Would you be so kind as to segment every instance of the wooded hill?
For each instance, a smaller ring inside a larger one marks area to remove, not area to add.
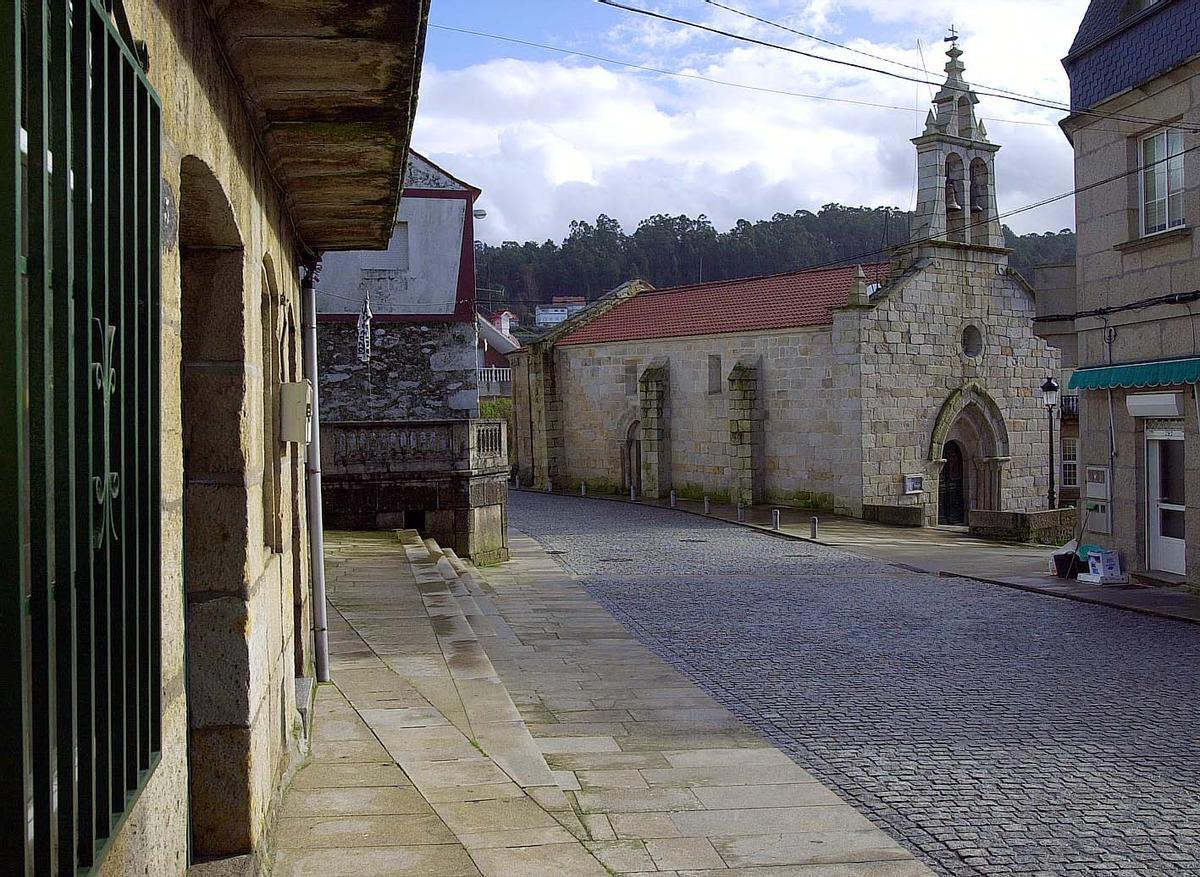
[[[601,214],[594,223],[573,220],[564,242],[479,244],[476,249],[479,305],[487,311],[508,307],[522,317],[535,306],[559,295],[585,296],[592,301],[625,281],[640,277],[661,288],[690,283],[780,273],[818,265],[865,262],[880,259],[882,249],[907,241],[912,213],[894,208],[863,208],[829,204],[816,213],[802,210],[754,222],[741,220],[727,232],[718,232],[706,217],[656,215],[642,221],[632,234],[626,234],[618,221]],[[1018,236],[1005,226],[1006,243],[1014,250],[1009,263],[1026,274],[1034,266],[1075,260],[1075,234],[1068,230]]]

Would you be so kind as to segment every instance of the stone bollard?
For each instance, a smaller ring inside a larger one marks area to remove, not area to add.
[[[745,508],[743,504],[739,504],[737,508],[737,520],[740,524],[745,522]]]
[[[636,502],[636,489],[634,485],[631,485],[630,488],[630,498],[629,496],[631,502]]]
[[[516,475],[514,480],[515,484],[515,489],[520,490],[521,488],[521,483],[520,476]]]
[[[817,516],[812,516],[810,523],[811,539],[815,541],[818,539],[819,527],[819,520]]]
[[[706,515],[710,514],[710,499],[707,495],[703,497],[703,504],[704,514]]]
[[[675,509],[677,506],[677,500],[676,493],[673,489],[670,493],[669,504],[670,502],[670,508]]]
[[[549,478],[546,483],[545,490],[546,493],[551,493],[553,489],[552,482]]]
[[[580,481],[580,496],[586,496],[587,494],[586,485],[586,481]]]
[[[773,516],[772,529],[778,531],[781,527],[781,511],[778,509],[773,509]]]

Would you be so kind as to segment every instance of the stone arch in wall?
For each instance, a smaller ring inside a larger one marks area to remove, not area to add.
[[[939,412],[930,438],[928,459],[938,479],[938,490],[932,495],[940,497],[935,519],[940,523],[968,523],[970,509],[1000,510],[1001,504],[1004,466],[1009,460],[1009,436],[1002,412],[996,402],[978,382],[970,382],[950,395]],[[942,482],[944,472],[946,477],[962,477],[961,487],[965,513],[963,521],[947,520],[947,509],[940,507],[945,490]],[[952,446],[956,456],[954,473],[945,469],[948,446]],[[961,476],[957,469],[957,456],[961,456]]]
[[[281,384],[283,380],[283,319],[282,302],[272,261],[269,255],[264,256],[260,280],[261,377],[262,421],[262,451],[263,455],[262,478],[263,536],[267,550],[276,553],[282,552],[284,546],[282,480],[283,446],[281,441],[279,400]]]
[[[622,450],[622,485],[626,492],[632,488],[639,497],[642,491],[642,432],[640,420],[635,420],[626,428]]]
[[[255,819],[250,784],[251,740],[250,691],[252,674],[248,639],[251,568],[259,549],[252,532],[254,508],[248,483],[252,482],[251,388],[247,370],[246,269],[243,239],[225,191],[209,166],[193,155],[181,160],[180,222],[181,332],[180,407],[183,456],[183,572],[186,604],[189,806],[196,857],[239,855],[253,850]]]
[[[977,245],[987,245],[989,241],[989,229],[988,225],[991,200],[991,185],[989,167],[982,158],[975,158],[970,165],[970,212],[971,242]]]
[[[947,156],[945,166],[946,192],[946,224],[948,240],[965,243],[966,216],[968,212],[965,196],[965,180],[966,170],[962,157],[952,152]]]

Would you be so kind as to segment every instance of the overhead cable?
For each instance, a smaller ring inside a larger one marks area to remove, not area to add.
[[[662,13],[630,6],[615,0],[595,0],[601,4],[632,13],[703,31],[730,39],[792,54],[823,62],[886,76],[914,83],[947,87],[965,94],[973,91],[977,95],[996,98],[1058,111],[1141,124],[1168,124],[1165,120],[1115,113],[1075,108],[1062,103],[1040,98],[1032,99],[1004,93],[971,88],[967,85],[957,86],[932,82],[927,79],[887,70],[847,60],[820,55],[797,48],[778,44]],[[1194,133],[1200,133],[1200,128],[1172,122],[1176,128]]]

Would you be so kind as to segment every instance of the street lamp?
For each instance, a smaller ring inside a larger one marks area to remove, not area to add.
[[[1049,509],[1054,510],[1056,506],[1055,475],[1054,424],[1054,410],[1058,403],[1060,386],[1052,377],[1048,377],[1041,387],[1043,403],[1048,411],[1049,443],[1049,488],[1048,495]]]

